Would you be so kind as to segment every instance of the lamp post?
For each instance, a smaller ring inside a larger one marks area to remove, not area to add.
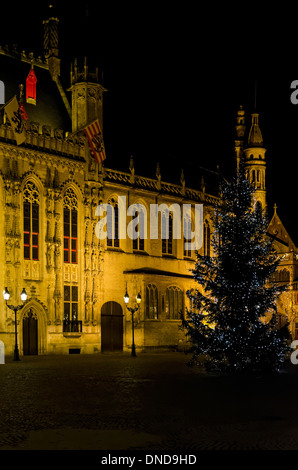
[[[139,306],[141,302],[141,297],[140,293],[136,296],[136,300],[137,304],[134,308],[130,307],[128,307],[129,300],[129,296],[126,289],[126,292],[124,298],[125,303],[127,310],[131,313],[132,317],[132,350],[131,355],[135,357],[136,357],[135,345],[134,336],[134,316],[135,312],[139,309]]]
[[[15,317],[15,340],[14,361],[18,361],[20,360],[17,340],[17,311],[21,310],[24,306],[25,305],[23,302],[23,304],[16,306],[11,305],[7,304],[7,302],[10,298],[10,294],[7,288],[7,286],[3,292],[3,296],[7,306],[9,308],[14,311]],[[24,302],[27,300],[27,294],[25,289],[24,287],[21,293],[21,300]]]

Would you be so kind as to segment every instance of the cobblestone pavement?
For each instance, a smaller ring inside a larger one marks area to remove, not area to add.
[[[288,370],[272,376],[262,377],[230,377],[210,375],[197,368],[187,367],[188,356],[183,353],[140,354],[135,358],[125,354],[82,356],[84,355],[23,357],[19,363],[7,360],[5,365],[0,365],[0,450],[152,450],[158,451],[225,450],[298,450],[298,366],[290,366]]]

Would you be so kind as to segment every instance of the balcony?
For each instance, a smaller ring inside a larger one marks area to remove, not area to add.
[[[76,320],[63,320],[63,333],[82,333],[82,321]]]

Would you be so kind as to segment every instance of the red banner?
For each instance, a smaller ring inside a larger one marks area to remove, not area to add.
[[[96,120],[85,128],[84,130],[89,142],[92,151],[96,161],[99,163],[106,159],[105,149],[103,139],[102,133],[100,127],[99,121],[97,120]]]

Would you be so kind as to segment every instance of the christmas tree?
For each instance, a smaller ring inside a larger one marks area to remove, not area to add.
[[[190,364],[199,363],[202,356],[204,365],[208,371],[245,372],[277,371],[282,366],[289,350],[289,334],[288,325],[278,330],[276,323],[276,300],[286,287],[270,283],[270,277],[275,271],[279,263],[279,259],[273,247],[273,240],[267,236],[267,218],[259,204],[253,202],[254,189],[246,177],[243,166],[242,165],[229,183],[224,182],[221,202],[216,205],[213,220],[214,230],[212,240],[213,256],[204,256],[197,254],[197,261],[193,274],[198,287],[187,292],[191,306],[182,317],[182,324],[193,346],[193,356]]]

